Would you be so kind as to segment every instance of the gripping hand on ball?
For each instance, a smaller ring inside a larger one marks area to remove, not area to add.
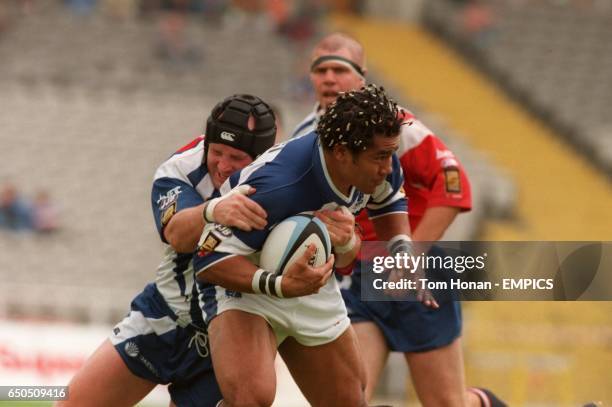
[[[302,256],[298,259],[283,273],[282,288],[284,298],[291,297],[297,297],[317,293],[327,282],[333,272],[334,255],[332,254],[324,265],[317,267],[311,266],[313,256],[315,256],[316,250],[314,245],[310,244]]]

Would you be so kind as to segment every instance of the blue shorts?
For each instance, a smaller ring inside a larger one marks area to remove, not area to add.
[[[436,309],[429,308],[417,301],[361,301],[361,264],[357,263],[353,274],[346,278],[350,279],[350,286],[341,290],[352,324],[367,321],[374,322],[381,330],[391,351],[404,352],[423,352],[443,347],[450,344],[461,335],[462,319],[460,302],[453,300],[456,296],[451,292],[446,291],[437,296],[440,307]],[[440,253],[438,248],[432,248],[430,253]],[[451,274],[442,272],[437,274],[441,276],[447,276]]]
[[[115,326],[110,337],[111,341],[131,372],[137,376],[158,384],[170,384],[169,390],[172,401],[178,406],[197,406],[214,407],[222,396],[215,377],[210,356],[207,332],[191,325],[184,327],[179,326],[171,316],[166,303],[154,284],[149,284],[132,302],[130,312],[125,319]]]

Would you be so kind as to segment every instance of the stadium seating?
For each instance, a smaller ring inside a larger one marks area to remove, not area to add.
[[[565,2],[555,1],[525,2],[497,0],[486,2],[490,7],[493,23],[480,34],[488,37],[485,42],[478,42],[478,34],[469,34],[461,23],[462,4],[458,2],[445,0],[427,3],[426,16],[430,25],[476,58],[482,68],[501,79],[501,83],[513,94],[552,125],[608,175],[612,177],[612,120],[608,108],[612,100],[612,45],[609,40],[612,36],[612,5],[605,1],[569,1]]]

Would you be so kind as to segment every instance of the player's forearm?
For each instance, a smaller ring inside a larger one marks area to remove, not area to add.
[[[335,261],[334,265],[339,268],[345,267],[353,263],[359,252],[361,248],[361,240],[357,234],[355,234],[355,242],[353,247],[348,252],[342,253],[335,252]]]
[[[398,235],[410,235],[410,226],[408,221],[408,217],[406,213],[394,213],[377,217],[372,220],[378,240],[383,241],[387,241]]]
[[[258,267],[242,256],[232,256],[221,261],[202,271],[196,275],[199,280],[223,287],[230,290],[248,293],[253,293],[252,284],[253,277]]]
[[[455,207],[442,206],[438,207],[431,207],[427,209],[417,227],[413,232],[412,239],[416,241],[433,242],[440,239],[459,213],[460,209]]]
[[[202,214],[205,203],[194,207],[183,209],[174,215],[164,230],[164,235],[167,242],[171,245],[173,249],[180,253],[188,253],[193,252],[196,248],[204,227],[204,222]]]

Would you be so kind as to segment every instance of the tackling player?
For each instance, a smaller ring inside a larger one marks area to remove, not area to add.
[[[160,166],[155,173],[152,192],[153,213],[159,234],[164,246],[164,258],[158,268],[155,283],[149,285],[132,301],[130,314],[114,328],[110,338],[99,347],[69,384],[69,400],[57,404],[61,406],[132,406],[142,399],[158,384],[168,384],[172,401],[178,406],[215,406],[221,397],[212,369],[206,329],[199,306],[192,261],[193,252],[206,222],[214,222],[247,230],[262,229],[266,224],[266,212],[257,204],[243,195],[255,191],[247,186],[223,198],[209,199],[231,173],[244,167],[275,143],[275,116],[266,103],[251,95],[234,95],[216,105],[207,121],[206,133],[179,150]]]
[[[504,405],[488,390],[471,388],[466,390],[461,343],[461,311],[459,302],[447,301],[441,303],[439,309],[414,302],[361,302],[360,297],[360,275],[353,273],[350,288],[341,290],[362,349],[368,377],[366,392],[367,400],[371,398],[390,351],[398,351],[404,353],[418,397],[425,406],[480,406],[499,406]],[[426,127],[409,112],[403,111],[401,119],[403,123],[397,152],[404,174],[404,186],[410,206],[409,216],[413,240],[429,242],[439,240],[458,213],[471,209],[471,197],[469,181],[463,168],[456,156]],[[360,88],[365,82],[366,69],[364,51],[360,43],[348,35],[335,33],[321,40],[314,48],[310,76],[318,102],[313,111],[294,130],[292,137],[298,137],[308,133],[318,126],[322,116],[340,93]],[[365,240],[385,240],[384,236],[376,234],[366,212],[357,217]]]

